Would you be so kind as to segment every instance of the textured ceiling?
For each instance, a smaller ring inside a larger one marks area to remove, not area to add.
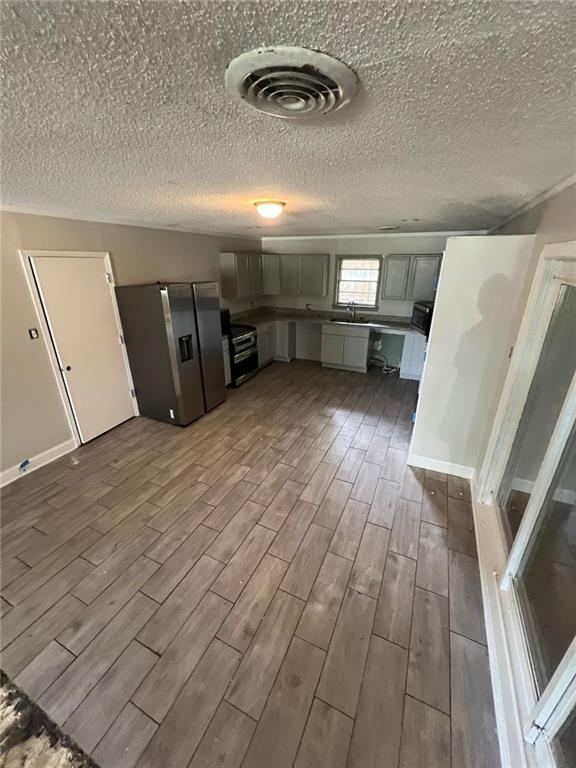
[[[576,170],[575,3],[562,1],[460,0],[379,1],[299,0],[220,1],[32,2],[1,2],[1,60],[3,72],[2,204],[80,218],[122,221],[199,231],[268,235],[374,232],[381,225],[396,224],[403,230],[485,229]],[[318,48],[347,62],[359,76],[363,87],[353,103],[341,112],[305,124],[271,118],[233,100],[223,88],[226,62],[245,50],[272,43]],[[288,204],[286,214],[273,224],[258,219],[250,202],[263,196],[284,199]]]

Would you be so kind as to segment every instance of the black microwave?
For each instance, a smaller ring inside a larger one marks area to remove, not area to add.
[[[411,324],[428,338],[429,334],[433,311],[434,306],[434,302],[422,301],[418,301],[414,303],[412,313]]]

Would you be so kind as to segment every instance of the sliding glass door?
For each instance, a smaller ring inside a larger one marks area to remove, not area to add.
[[[495,682],[495,699],[503,754],[508,762],[526,768],[555,765],[561,768],[576,767],[576,241],[548,244],[541,253],[505,381],[476,488],[477,529],[481,534],[481,564],[491,658]]]
[[[571,277],[575,267],[571,264],[564,278],[560,269],[550,287],[554,292],[546,328],[542,329],[542,341],[534,357],[530,380],[522,383],[527,392],[512,440],[501,462],[500,481],[493,496],[499,510],[509,549],[508,559],[500,580],[500,589],[512,591],[517,614],[532,670],[535,704],[523,725],[525,737],[531,743],[544,736],[552,748],[558,767],[576,766],[576,310],[576,283]]]

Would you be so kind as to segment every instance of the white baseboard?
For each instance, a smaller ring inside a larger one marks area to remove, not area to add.
[[[74,439],[70,439],[29,459],[25,469],[21,469],[19,465],[14,466],[0,472],[0,488],[13,482],[23,476],[28,474],[41,467],[74,450],[77,446]]]
[[[461,477],[467,479],[472,479],[475,472],[474,468],[463,465],[437,460],[413,454],[408,455],[407,463],[412,466],[444,473],[450,475]]]

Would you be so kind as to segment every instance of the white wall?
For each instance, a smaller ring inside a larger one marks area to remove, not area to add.
[[[523,301],[533,274],[532,261],[534,238],[530,236],[479,236],[449,238],[443,259],[424,373],[422,380],[409,461],[415,465],[444,467],[454,474],[470,474],[479,467],[509,364],[509,355],[524,308]]]
[[[18,254],[18,249],[43,250],[110,251],[117,284],[126,284],[159,280],[185,281],[219,279],[219,251],[224,250],[258,250],[260,242],[198,235],[180,232],[31,215],[1,212],[0,216],[1,236],[2,317],[1,366],[2,453],[0,469],[5,470],[63,443],[72,437],[43,339],[29,340],[28,328],[38,327],[38,321]]]
[[[399,254],[442,254],[447,240],[447,236],[430,233],[425,234],[360,236],[306,237],[298,238],[290,237],[262,238],[262,253],[330,253],[330,266],[328,295],[322,298],[301,296],[295,297],[264,297],[259,303],[267,306],[297,308],[304,308],[308,302],[314,310],[329,310],[333,308],[336,261],[336,255],[376,255]],[[413,302],[394,300],[380,300],[378,312],[384,315],[407,317],[411,316]]]

